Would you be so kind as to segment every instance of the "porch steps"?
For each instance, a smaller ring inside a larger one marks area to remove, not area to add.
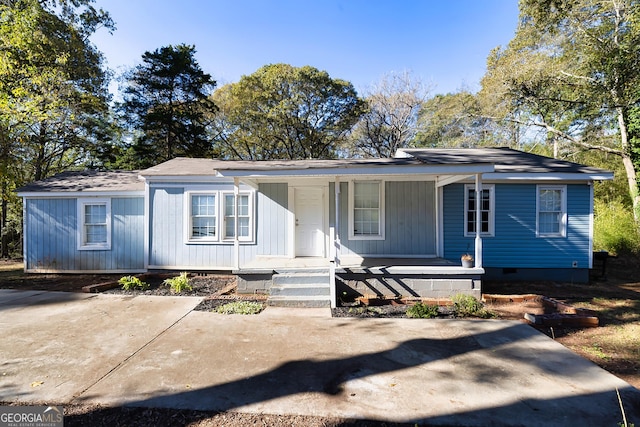
[[[330,276],[328,270],[299,270],[295,271],[285,271],[275,273],[272,278],[272,285],[270,289],[270,295],[267,300],[267,304],[271,306],[284,307],[330,307]]]

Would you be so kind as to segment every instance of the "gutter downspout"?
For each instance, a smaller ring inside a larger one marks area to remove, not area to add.
[[[476,209],[476,219],[475,252],[475,268],[482,268],[482,261],[483,251],[481,233],[481,221],[482,187],[482,183],[481,174],[475,174],[475,187]]]

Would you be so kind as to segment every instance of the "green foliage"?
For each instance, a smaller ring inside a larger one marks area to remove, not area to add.
[[[133,276],[122,276],[117,282],[122,285],[122,290],[137,290],[135,289],[143,290],[147,290],[150,285],[137,277]]]
[[[217,110],[209,96],[216,83],[209,74],[204,73],[195,58],[195,46],[182,45],[163,47],[152,52],[145,52],[142,57],[142,63],[125,75],[127,83],[124,92],[124,100],[121,107],[136,138],[133,147],[136,154],[129,159],[137,162],[134,167],[148,167],[178,156],[195,157],[210,157],[214,154],[212,143],[207,134],[207,117]]]
[[[330,77],[328,73],[310,66],[296,67],[286,64],[271,64],[263,67],[251,75],[243,76],[239,82],[224,86],[214,93],[214,101],[221,111],[214,117],[213,126],[218,144],[224,157],[250,160],[285,159],[335,158],[338,148],[346,141],[346,136],[363,112],[364,102],[358,98],[356,91],[351,83]]]
[[[504,119],[505,123],[515,123],[522,129],[516,136],[555,147],[562,158],[585,149],[595,150],[606,156],[615,156],[618,162],[630,165],[638,156],[634,136],[633,109],[638,103],[638,88],[640,84],[640,9],[635,1],[627,0],[604,2],[589,0],[560,1],[550,0],[521,0],[520,5],[520,23],[515,36],[507,46],[495,49],[488,58],[487,71],[482,81],[481,97],[485,115]],[[636,178],[639,166],[623,168],[628,193],[635,209],[640,209],[640,200]]]
[[[616,200],[607,202],[600,200],[596,200],[594,206],[594,250],[604,250],[616,254],[622,254],[627,253],[640,254],[640,232],[634,218],[632,210],[619,201]]]
[[[170,286],[172,293],[180,293],[186,290],[190,291],[193,290],[187,272],[181,272],[180,275],[172,278],[165,279],[163,283],[166,285]]]
[[[1,217],[6,218],[15,207],[15,197],[10,196],[13,189],[30,181],[41,179],[84,162],[99,141],[108,140],[103,123],[108,106],[107,74],[103,67],[101,54],[90,41],[90,36],[99,27],[113,28],[113,23],[108,14],[92,5],[93,0],[15,0],[0,2],[0,182],[3,204]],[[3,255],[16,244],[9,239],[15,235],[8,222],[2,224]]]
[[[476,298],[471,295],[459,293],[452,296],[451,299],[454,305],[454,310],[457,317],[471,317],[492,318],[497,316],[494,313],[486,309],[482,303]]]
[[[438,306],[436,305],[425,304],[421,302],[418,302],[407,309],[406,313],[408,317],[413,318],[434,318],[438,316]]]
[[[249,301],[236,301],[217,307],[215,311],[220,314],[238,314],[247,315],[258,314],[264,309],[264,305],[261,303]]]

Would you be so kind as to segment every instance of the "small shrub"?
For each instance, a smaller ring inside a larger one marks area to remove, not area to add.
[[[258,302],[246,301],[234,301],[236,302],[231,302],[218,307],[215,311],[220,314],[241,314],[246,315],[257,314],[261,312],[264,308],[263,304]]]
[[[472,317],[491,318],[496,317],[496,314],[486,309],[483,304],[471,295],[459,293],[452,296],[451,299],[454,305],[454,310],[457,317]]]
[[[143,290],[147,290],[151,286],[147,283],[142,281],[137,277],[133,276],[122,276],[118,281],[119,284],[122,285],[122,289],[128,291],[138,289]]]
[[[438,316],[439,311],[437,305],[425,304],[421,302],[418,302],[407,309],[406,313],[408,317],[413,318],[434,318]]]
[[[172,293],[180,293],[186,290],[190,291],[194,289],[189,282],[188,273],[186,272],[181,272],[179,276],[171,278],[165,279],[163,283],[166,285],[170,286]]]

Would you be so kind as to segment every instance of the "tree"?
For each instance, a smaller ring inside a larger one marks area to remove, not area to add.
[[[145,52],[142,57],[142,64],[138,65],[126,75],[126,86],[124,90],[124,100],[121,106],[126,118],[128,127],[134,132],[135,138],[133,146],[138,161],[136,167],[148,167],[177,156],[198,157],[210,157],[213,153],[213,147],[207,133],[207,118],[216,108],[210,97],[212,91],[216,84],[210,75],[203,72],[195,58],[195,46],[182,45],[162,47],[152,52]]]
[[[366,94],[367,109],[355,127],[352,137],[355,154],[367,157],[392,157],[399,148],[407,147],[413,140],[417,132],[418,116],[421,104],[425,101],[428,91],[419,81],[415,81],[407,71],[401,74],[391,73],[383,77],[378,84]]]
[[[418,131],[414,144],[418,146],[441,147],[463,147],[468,148],[490,143],[499,144],[505,140],[501,138],[500,130],[494,124],[492,120],[482,116],[478,99],[475,95],[467,91],[462,91],[443,95],[437,95],[425,101],[421,106],[418,121]]]
[[[221,111],[215,119],[215,136],[224,157],[243,159],[270,159],[285,158],[289,159],[332,158],[361,114],[363,105],[351,83],[337,79],[333,79],[326,73],[310,66],[296,67],[285,64],[274,64],[264,66],[251,75],[242,77],[239,82],[224,86],[214,93],[214,99]]]
[[[93,0],[8,0],[0,3],[0,161],[2,200],[2,255],[7,256],[7,214],[10,203],[18,203],[12,190],[28,180],[41,179],[77,164],[86,158],[100,137],[95,131],[107,108],[108,93],[106,88],[107,76],[102,67],[102,56],[89,41],[89,37],[100,25],[112,29],[113,23],[107,13],[92,6]]]
[[[488,70],[482,82],[482,95],[485,106],[491,106],[492,114],[496,117],[543,130],[545,140],[555,145],[557,153],[564,145],[580,150],[594,150],[618,156],[623,164],[636,219],[640,219],[640,196],[638,192],[637,169],[633,164],[634,146],[629,134],[630,112],[638,106],[640,81],[640,4],[634,0],[601,1],[597,0],[523,0],[520,4],[520,24],[514,38],[507,47],[494,50],[488,60]]]

